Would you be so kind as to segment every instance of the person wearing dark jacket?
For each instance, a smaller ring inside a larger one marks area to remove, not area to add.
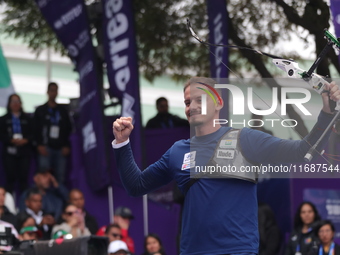
[[[144,244],[144,253],[141,255],[166,255],[166,254],[162,245],[162,241],[161,240],[157,234],[149,234],[145,237]]]
[[[25,202],[26,207],[25,209],[20,211],[17,217],[20,219],[26,218],[30,216],[34,219],[37,227],[42,233],[43,235],[42,239],[46,240],[50,239],[52,228],[55,223],[55,221],[54,217],[50,214],[42,210],[42,195],[38,188],[32,188],[26,193],[26,197]],[[19,229],[20,227],[17,223],[17,228]]]
[[[270,206],[264,203],[259,203],[258,208],[258,221],[260,241],[259,250],[259,255],[273,255],[277,254],[280,248],[281,242],[281,236],[280,231],[275,219],[275,216]]]
[[[189,125],[188,121],[179,117],[175,115],[170,114],[168,110],[169,106],[168,105],[168,101],[165,97],[161,97],[156,100],[157,115],[149,120],[148,121],[146,125],[147,130],[148,129],[167,129],[177,127],[189,127]]]
[[[58,85],[52,81],[48,86],[48,102],[38,107],[37,108],[34,114],[35,134],[35,139],[39,156],[39,170],[42,172],[53,170],[54,175],[59,183],[64,184],[66,161],[66,156],[68,156],[70,152],[70,143],[69,138],[72,128],[72,127],[68,112],[64,107],[56,103],[56,98],[58,94]]]
[[[314,204],[310,202],[304,202],[300,204],[300,205],[296,213],[294,223],[294,229],[290,236],[290,238],[285,251],[285,255],[297,255],[295,254],[308,255],[313,254],[318,247],[317,246],[318,242],[317,237],[315,234],[315,229],[317,225],[321,218]]]
[[[313,255],[340,255],[340,246],[334,242],[335,228],[333,223],[329,220],[324,220],[320,222],[315,230],[315,234],[316,234],[318,238],[320,243],[319,248]]]
[[[0,140],[4,143],[3,156],[3,163],[6,179],[6,190],[11,193],[13,193],[17,180],[19,184],[19,190],[20,192],[26,189],[28,184],[28,178],[31,156],[31,151],[32,149],[31,144],[33,137],[31,117],[24,113],[20,96],[16,94],[9,95],[7,106],[7,113],[0,118]]]
[[[4,204],[5,202],[5,196],[6,192],[5,188],[4,188],[0,186],[0,220],[10,223],[13,225],[16,225],[16,216],[12,214]]]

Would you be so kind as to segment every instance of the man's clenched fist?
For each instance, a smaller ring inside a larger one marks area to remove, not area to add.
[[[127,140],[128,140],[129,136],[133,129],[132,118],[130,117],[122,117],[113,122],[113,133],[115,137],[117,145],[118,144],[123,142]]]

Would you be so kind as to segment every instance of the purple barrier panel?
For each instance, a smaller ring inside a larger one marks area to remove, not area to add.
[[[87,182],[87,178],[86,177],[82,159],[83,155],[81,148],[82,144],[81,138],[74,133],[70,138],[72,146],[71,163],[71,169],[69,173],[69,182],[71,187],[80,189],[84,194],[86,204],[85,205],[86,210],[97,219],[99,226],[106,225],[109,221],[108,195],[106,189],[97,192],[93,192]]]
[[[266,203],[270,206],[273,211],[275,215],[276,220],[282,234],[283,242],[284,240],[285,233],[290,233],[291,229],[291,223],[293,219],[290,214],[290,207],[291,199],[289,195],[290,185],[290,179],[267,179],[261,180],[258,184],[258,201]]]
[[[145,139],[146,161],[145,159],[146,167],[153,163],[160,159],[163,154],[177,141],[183,139],[188,139],[190,136],[190,129],[187,127],[177,127],[179,128],[165,129],[145,129]],[[173,194],[174,182],[172,182],[165,186],[164,186],[156,191],[150,193],[149,197],[152,201],[165,204],[173,202]]]
[[[153,163],[159,159],[176,141],[183,139],[190,139],[190,129],[187,127],[176,127],[178,128],[166,129],[145,129],[144,134],[145,132],[145,142],[146,158],[146,162],[147,166]]]

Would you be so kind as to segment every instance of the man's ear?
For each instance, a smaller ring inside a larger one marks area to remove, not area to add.
[[[217,100],[217,104],[216,108],[217,110],[221,110],[222,109],[224,105],[224,101],[222,99],[221,101]]]

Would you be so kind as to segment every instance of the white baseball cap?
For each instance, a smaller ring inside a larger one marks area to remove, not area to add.
[[[108,249],[108,253],[113,253],[117,252],[121,250],[128,252],[129,252],[128,248],[125,242],[124,242],[120,240],[116,240],[111,242],[110,243]]]

